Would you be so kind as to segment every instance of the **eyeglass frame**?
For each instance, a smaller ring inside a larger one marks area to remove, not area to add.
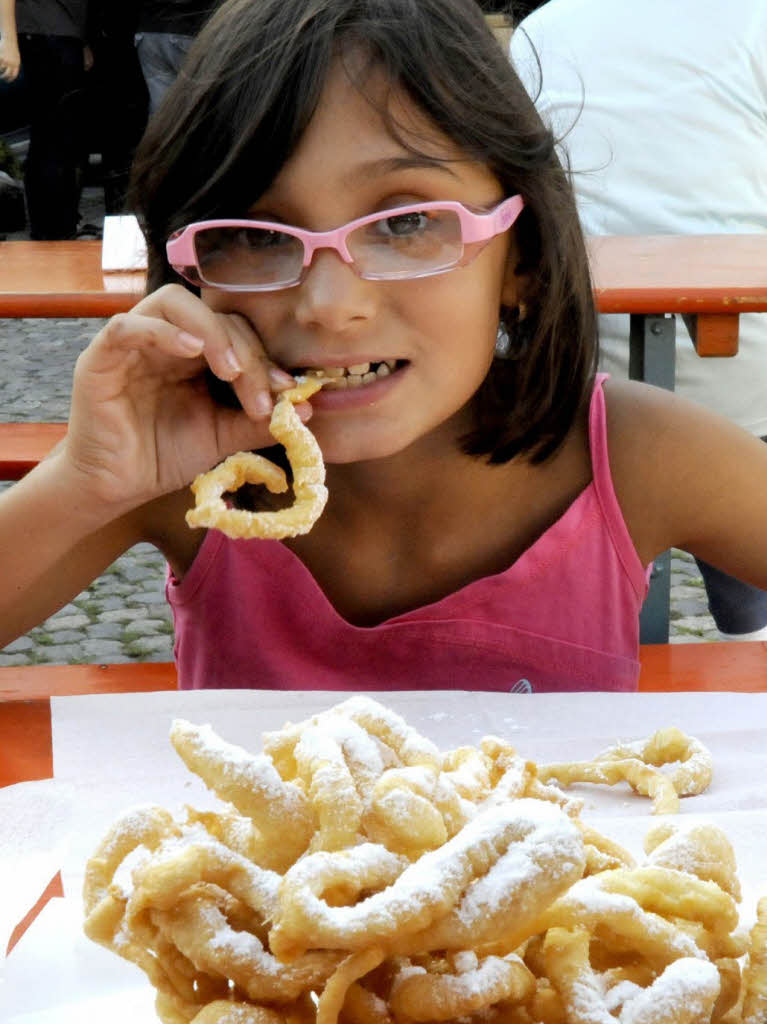
[[[166,242],[166,254],[169,264],[174,271],[192,284],[229,292],[260,292],[284,290],[302,284],[317,249],[333,249],[357,276],[365,280],[406,280],[439,275],[466,265],[479,254],[480,248],[465,255],[467,245],[489,241],[508,230],[516,221],[525,205],[522,196],[517,194],[503,200],[487,212],[476,212],[456,201],[431,201],[387,209],[358,218],[330,231],[312,231],[273,221],[238,219],[223,219],[194,222],[174,232]],[[391,217],[439,209],[452,211],[458,216],[461,232],[462,257],[450,266],[397,276],[365,275],[357,268],[346,244],[347,235],[367,224]],[[234,285],[208,282],[203,275],[195,252],[194,238],[199,231],[227,227],[276,231],[298,239],[303,245],[303,263],[297,279],[284,284],[256,284]]]

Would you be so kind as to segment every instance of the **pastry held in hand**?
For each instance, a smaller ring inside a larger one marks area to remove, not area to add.
[[[296,413],[294,403],[305,401],[322,386],[323,380],[318,378],[299,379],[296,386],[281,393],[276,401],[269,426],[270,434],[284,446],[293,472],[294,504],[281,510],[256,512],[228,507],[223,499],[224,493],[233,492],[246,483],[263,483],[271,493],[285,493],[289,486],[284,471],[264,457],[252,452],[239,452],[229,457],[211,471],[198,475],[191,485],[196,505],[186,513],[186,521],[189,526],[218,529],[233,539],[250,538],[280,539],[309,532],[325,507],[329,493],[324,485],[325,471],[321,451],[315,439]]]

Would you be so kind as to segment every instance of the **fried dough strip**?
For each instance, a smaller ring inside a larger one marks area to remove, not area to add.
[[[751,930],[747,965],[743,972],[743,982],[744,994],[742,1019],[744,1024],[764,1024],[767,1020],[767,896],[760,898],[757,907],[757,921]]]
[[[128,855],[142,845],[149,851],[155,850],[166,837],[180,835],[180,829],[168,812],[159,806],[144,806],[129,810],[114,823],[87,863],[84,878],[83,897],[86,917],[90,916],[101,901],[108,896],[116,871]]]
[[[403,955],[440,949],[453,950],[487,947],[483,952],[503,955],[516,948],[535,931],[540,913],[582,876],[585,865],[585,853],[580,831],[569,817],[554,804],[524,798],[504,806],[483,811],[465,826],[456,839],[481,829],[485,822],[498,822],[502,827],[493,845],[494,855],[486,870],[477,873],[448,912],[426,928],[411,935],[400,931],[392,946],[392,950]],[[427,864],[427,854],[414,867]]]
[[[657,767],[679,763],[668,771],[667,776],[679,796],[697,795],[707,789],[713,776],[713,760],[710,752],[701,741],[687,735],[676,727],[668,727],[657,731],[646,740],[628,744],[616,744],[601,752],[595,760],[602,761],[637,757],[646,764]]]
[[[442,756],[435,744],[423,736],[402,717],[393,711],[384,707],[372,699],[363,695],[358,695],[348,699],[337,706],[335,711],[348,717],[395,752],[403,766],[426,765],[439,770],[442,765]]]
[[[582,842],[575,826],[554,806],[523,800],[479,814],[442,847],[427,853],[393,879],[399,859],[378,845],[366,844],[332,855],[311,855],[298,862],[284,877],[270,943],[277,956],[286,960],[308,948],[336,948],[354,950],[373,944],[385,944],[398,952],[472,948],[474,944],[500,937],[512,916],[518,928],[536,919],[547,903],[583,872],[584,858]],[[380,890],[354,906],[330,907],[321,896],[329,887],[348,878],[357,879],[360,890],[367,885],[360,865],[365,858]],[[503,901],[496,900],[500,878],[505,882]],[[373,871],[373,865],[389,861],[390,868]],[[492,874],[492,880],[484,887],[481,881]]]
[[[625,1002],[619,1017],[621,1024],[705,1024],[709,1021],[719,990],[719,976],[715,966],[704,960],[682,958],[671,963],[653,983]],[[615,1024],[616,1019],[606,1006],[603,987],[589,963],[589,933],[581,928],[574,931],[556,927],[549,930],[544,943],[547,973],[568,1009],[568,1024]]]
[[[738,902],[742,898],[734,851],[729,840],[720,828],[710,823],[674,824],[663,822],[649,831],[645,838],[644,845],[649,864],[682,870],[703,879],[715,882]]]
[[[600,873],[597,877],[600,890],[606,893],[615,893],[631,897],[644,909],[668,918],[676,917],[698,922],[715,932],[730,933],[738,924],[738,912],[733,898],[716,884],[679,870],[657,866],[644,866],[631,869],[617,869]]]
[[[200,840],[180,849],[172,848],[138,867],[134,873],[134,889],[128,900],[126,911],[128,924],[139,919],[146,910],[169,910],[188,888],[202,882],[214,884],[235,896],[264,919],[271,918],[276,908],[280,876],[273,872],[260,868],[240,855],[228,849],[211,837],[206,841]]]
[[[222,740],[208,725],[198,726],[178,718],[172,725],[170,735],[171,742],[186,766],[223,800],[232,803],[241,814],[255,822],[266,843],[277,843],[290,863],[307,848],[314,830],[313,813],[305,795],[297,786],[283,782],[268,755],[252,755],[240,747]]]
[[[226,917],[226,899],[217,898],[208,892],[192,889],[183,894],[169,910],[153,912],[162,932],[198,970],[210,975],[231,979],[248,998],[256,1002],[285,1003],[293,1002],[305,991],[323,985],[336,968],[341,955],[326,950],[308,953],[290,965],[281,964],[262,944],[254,934],[233,928]]]
[[[678,795],[670,779],[657,769],[634,757],[621,759],[554,763],[538,766],[538,776],[542,781],[555,780],[564,786],[582,782],[611,785],[626,781],[637,792],[653,799],[653,814],[676,814],[679,806]]]
[[[318,1001],[316,1024],[336,1024],[343,1007],[349,987],[383,962],[385,955],[381,948],[372,947],[352,954],[342,961],[327,983]]]
[[[284,1016],[273,1009],[242,1003],[234,1003],[227,1000],[217,1000],[210,1003],[205,1007],[192,1019],[191,1024],[284,1024]]]
[[[255,453],[241,452],[230,456],[215,468],[196,477],[190,486],[195,498],[195,506],[186,513],[186,521],[189,526],[215,528],[232,538],[263,538],[280,539],[309,532],[324,509],[328,495],[324,482],[325,470],[321,451],[313,435],[303,423],[294,408],[294,403],[304,401],[319,389],[325,381],[318,377],[299,381],[296,387],[281,392],[275,403],[269,426],[271,436],[284,446],[293,474],[294,504],[278,511],[251,512],[247,510],[228,508],[223,500],[223,493],[235,491],[245,483],[263,483],[271,493],[284,493],[288,488],[285,473],[271,461]]]
[[[318,825],[311,846],[311,850],[339,850],[359,842],[363,809],[363,804],[357,790],[343,750],[337,741],[319,726],[310,726],[303,731],[294,751],[297,773],[306,787],[309,801],[314,810]]]
[[[610,941],[622,939],[622,948],[626,946],[641,956],[663,965],[683,957],[703,958],[704,954],[692,937],[658,914],[644,909],[629,895],[618,892],[607,893],[602,886],[602,879],[613,872],[603,872],[580,880],[543,912],[536,926],[538,931],[556,927],[570,930],[579,929],[601,936],[606,935]]]
[[[389,849],[415,860],[426,851],[442,846],[448,838],[448,831],[436,798],[437,774],[429,767],[390,768],[381,775],[374,788],[364,820],[365,833],[372,839],[385,844]]]
[[[459,973],[430,973],[420,968],[405,967],[395,976],[389,1003],[396,1017],[417,1021],[443,1021],[466,1016],[488,1008],[501,1001],[524,1002],[530,998],[535,988],[535,978],[519,958],[512,954],[503,958],[489,956],[482,959],[472,969]]]

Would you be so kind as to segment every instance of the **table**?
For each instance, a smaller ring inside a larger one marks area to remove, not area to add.
[[[97,240],[75,241],[22,241],[0,242],[0,317],[108,317],[128,310],[144,295],[145,272],[103,273],[101,269],[101,242]]]
[[[644,315],[679,314],[690,318],[699,355],[734,355],[737,350],[737,321],[740,312],[767,311],[767,234],[752,235],[660,236],[618,236],[592,237],[588,241],[596,299],[600,312]],[[102,317],[129,310],[144,292],[144,272],[102,273],[100,264],[101,242],[87,240],[55,242],[0,241],[0,317]]]
[[[52,900],[6,963],[6,978],[12,989],[24,965],[47,982],[33,990],[16,988],[16,1014],[55,1007],[62,1016],[87,1022],[106,1019],[129,1022],[150,1017],[124,1014],[95,1016],[90,1005],[77,1017],[75,1003],[104,993],[101,972],[92,969],[98,952],[80,938],[73,952],[61,955],[81,925],[72,917],[72,932],[54,933],[52,942],[42,942],[68,903],[78,908],[82,866],[97,841],[122,808],[149,801],[175,810],[184,804],[199,806],[205,787],[184,771],[166,738],[172,717],[210,723],[220,736],[257,752],[262,731],[278,728],[287,720],[297,721],[333,704],[341,695],[316,693],[203,691],[58,699],[54,704],[57,784],[75,788],[73,813],[68,824],[72,845],[60,862],[66,900]],[[520,752],[536,761],[591,756],[616,738],[640,737],[671,721],[706,743],[714,755],[715,777],[709,792],[684,802],[680,815],[701,816],[722,826],[734,843],[744,887],[743,913],[750,914],[765,880],[763,836],[767,818],[767,752],[763,741],[767,694],[714,694],[705,703],[692,694],[580,694],[528,696],[489,694],[480,702],[475,694],[394,693],[377,696],[445,750],[465,742],[474,743],[488,732],[508,736]],[[587,788],[585,818],[637,852],[652,819],[648,802],[631,796],[622,785],[613,790]],[[115,1000],[128,998],[131,991],[114,988]]]

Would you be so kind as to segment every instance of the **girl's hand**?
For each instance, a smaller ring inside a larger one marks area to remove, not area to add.
[[[187,486],[194,477],[236,451],[267,446],[273,442],[267,428],[273,403],[271,392],[289,386],[294,379],[271,363],[255,333],[243,315],[214,313],[201,300],[179,285],[167,285],[138,303],[131,312],[113,317],[76,361],[68,436],[61,455],[76,478],[74,485],[98,502],[113,505],[115,516],[159,496]],[[211,397],[204,377],[208,366],[217,378],[231,383],[244,410],[221,407]],[[306,403],[297,409],[304,420],[312,413]]]

